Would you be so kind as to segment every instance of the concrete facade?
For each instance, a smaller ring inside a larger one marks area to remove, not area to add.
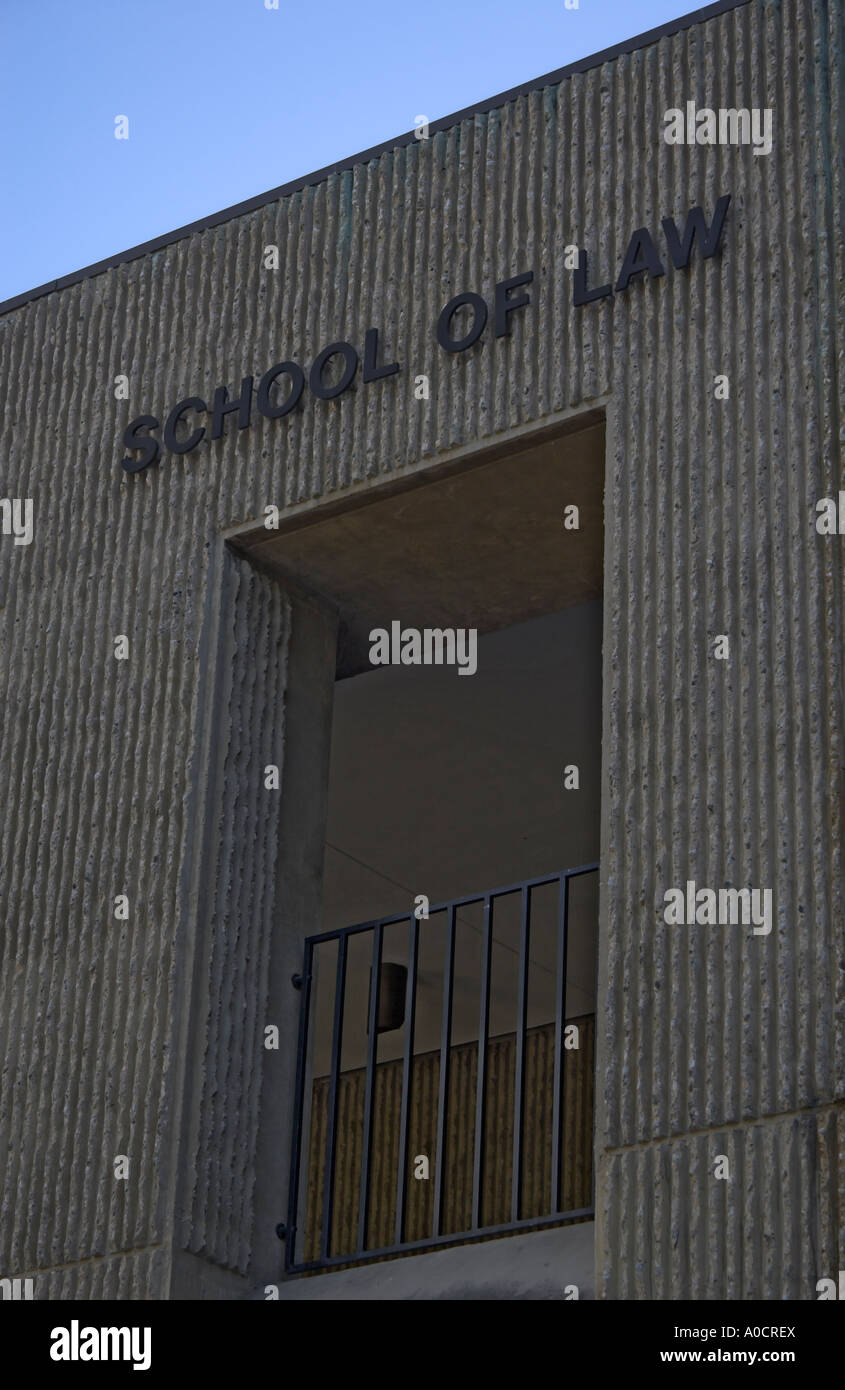
[[[259,528],[268,504],[291,516],[346,504],[604,414],[606,427],[601,883],[595,1141],[595,1292],[599,1298],[815,1298],[816,1281],[845,1267],[845,1022],[843,1018],[843,538],[816,533],[815,503],[842,488],[842,7],[824,0],[748,0],[434,129],[116,265],[0,307],[0,493],[34,501],[33,544],[0,538],[0,723],[6,787],[0,812],[1,1276],[34,1276],[37,1298],[252,1298],[280,1275],[297,1000],[288,983],[318,915],[337,615],[313,596],[285,587],[228,543]],[[217,387],[289,357],[305,365],[338,338],[358,346],[372,324],[400,373],[303,406],[281,421],[260,419],[135,475],[120,468],[126,423]],[[770,886],[776,911],[771,934],[663,922],[664,890],[687,882]],[[495,283],[533,269],[532,304],[463,354],[444,354],[434,335],[442,305],[466,289],[492,298]],[[670,146],[662,138],[665,109],[696,106],[772,108],[773,152],[757,158],[749,146]],[[576,308],[565,247],[587,248],[591,285],[615,279],[634,229],[649,227],[668,270]],[[721,195],[731,194],[720,253],[677,271],[668,263],[660,222],[701,204],[708,222]],[[268,763],[282,767],[282,794],[263,787]],[[280,1051],[262,1049],[266,1023],[280,1025]],[[430,401],[414,399],[414,376],[430,376]],[[264,269],[266,246],[280,247],[280,270]],[[713,659],[718,635],[730,637],[730,660]],[[117,375],[129,376],[130,400],[114,399]],[[730,1180],[713,1177],[717,1154],[729,1158]],[[115,1156],[129,1157],[129,1180],[114,1178]],[[129,920],[114,919],[117,895],[129,896]],[[729,377],[730,399],[714,398],[718,374]],[[128,660],[114,659],[117,636],[129,637]]]

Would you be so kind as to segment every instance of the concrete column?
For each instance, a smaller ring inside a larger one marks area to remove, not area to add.
[[[170,1297],[249,1297],[252,1290],[280,1278],[284,1253],[274,1228],[286,1216],[288,1159],[300,997],[290,978],[301,966],[303,939],[319,928],[329,749],[336,652],[336,615],[316,599],[284,591],[274,578],[253,569],[245,560],[229,555],[213,662],[216,691],[207,736],[209,788],[201,837],[196,941],[186,947],[193,958],[190,1013],[180,1049],[184,1071],[184,1099],[179,1135]],[[267,789],[265,768],[280,767],[280,789]],[[265,1027],[279,1028],[278,1050],[265,1048]]]

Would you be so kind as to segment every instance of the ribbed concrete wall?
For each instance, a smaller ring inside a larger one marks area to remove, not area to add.
[[[625,1299],[816,1299],[816,1282],[841,1259],[845,1134],[842,1106],[698,1133],[675,1140],[651,1142],[607,1157],[598,1215],[614,1251],[605,1252],[598,1293]],[[727,1158],[731,1180],[714,1180],[717,1156]]]
[[[232,586],[231,600],[216,614],[218,647],[207,655],[220,680],[206,728],[210,791],[197,895],[197,919],[194,1016],[188,1048],[190,1110],[179,1185],[186,1187],[180,1232],[185,1248],[246,1275],[249,1264],[265,1026],[272,1019],[268,1011],[269,951],[277,907],[274,894],[278,847],[277,795],[264,787],[266,767],[284,767],[284,697],[290,620],[290,605],[275,583],[227,556],[224,564]]]
[[[609,463],[605,598],[619,605],[610,633],[605,624],[605,1032],[599,1043],[599,1170],[600,1291],[613,1298],[640,1295],[651,1280],[654,1297],[815,1297],[816,1278],[842,1263],[843,1165],[828,1107],[842,1103],[845,1060],[841,1006],[843,686],[841,542],[815,535],[814,502],[840,487],[841,341],[836,337],[842,296],[841,148],[832,144],[840,91],[825,62],[842,43],[842,7],[776,5],[745,8],[690,35],[665,71],[652,70],[655,107],[685,92],[701,106],[772,106],[776,146],[770,157],[663,150],[661,188],[703,187],[735,194],[723,265],[715,275],[704,266],[663,293],[633,297],[616,321],[617,362],[632,356],[642,364],[640,379],[614,380],[614,445]],[[775,924],[768,938],[734,927],[669,927],[662,921],[663,892],[689,879],[714,887],[756,885],[773,889]],[[630,178],[619,191],[632,217],[646,173],[635,153]],[[714,374],[730,375],[731,401],[714,402]],[[715,1139],[708,1132],[765,1116],[765,1123]],[[730,637],[731,661],[713,661],[713,638]],[[713,1176],[717,1152],[731,1157],[730,1184]]]
[[[282,918],[272,804],[258,769],[281,762],[288,617],[282,597],[223,552],[220,530],[261,519],[263,506],[327,498],[576,407],[607,402],[603,898],[597,1089],[599,1276],[603,1294],[707,1295],[812,1297],[815,1278],[842,1266],[841,1142],[833,1138],[845,1073],[841,1008],[843,687],[842,542],[813,532],[813,503],[839,488],[842,112],[833,58],[843,47],[842,6],[811,0],[752,3],[459,125],[0,317],[0,494],[35,500],[35,543],[0,542],[0,741],[4,754],[0,962],[2,1274],[37,1274],[37,1290],[97,1297],[111,1289],[169,1291],[171,1243],[254,1278],[251,1157],[267,1099],[258,1064],[273,921]],[[308,365],[324,345],[346,336],[359,346],[372,323],[403,373],[236,433],[133,477],[119,469],[126,422],[265,368],[289,355]],[[587,246],[593,283],[615,277],[633,228],[648,225],[661,248],[660,219],[702,202],[709,217],[720,193],[732,194],[722,256],[574,310],[566,244]],[[666,928],[660,909],[664,888],[686,881],[773,887],[777,925],[767,939],[724,928]],[[533,268],[533,307],[512,316],[513,333],[453,358],[437,348],[433,327],[445,301]],[[775,150],[666,146],[661,113],[690,99],[700,105],[773,107]],[[712,1179],[705,1162],[715,1144],[733,1159],[731,1184]],[[730,635],[731,661],[713,661],[712,639]],[[731,401],[714,401],[714,374],[730,376]],[[430,375],[431,401],[414,400],[413,377]],[[130,895],[129,922],[113,919],[114,896]],[[262,268],[266,244],[280,246],[281,270]],[[130,1180],[113,1178],[114,1155],[130,1155]],[[130,636],[130,660],[114,660],[113,638]],[[130,401],[113,400],[117,374],[129,375]]]

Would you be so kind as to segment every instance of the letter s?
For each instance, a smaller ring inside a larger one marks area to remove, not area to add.
[[[138,432],[144,428],[159,429],[159,421],[151,415],[144,415],[132,421],[125,431],[122,442],[128,450],[141,450],[141,459],[137,460],[127,456],[122,461],[122,467],[128,472],[138,472],[158,461],[160,454],[159,441],[150,435],[142,435]]]

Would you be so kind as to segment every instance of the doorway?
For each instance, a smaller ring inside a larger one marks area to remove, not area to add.
[[[481,464],[328,514],[318,512],[272,541],[274,568],[335,606],[339,621],[321,917],[305,943],[292,1199],[287,1245],[288,1269],[313,1271],[592,1215],[592,1113],[600,802],[603,420]],[[394,642],[390,665],[372,665],[375,633],[474,633],[476,657],[463,673],[444,642],[430,664],[406,663]]]

